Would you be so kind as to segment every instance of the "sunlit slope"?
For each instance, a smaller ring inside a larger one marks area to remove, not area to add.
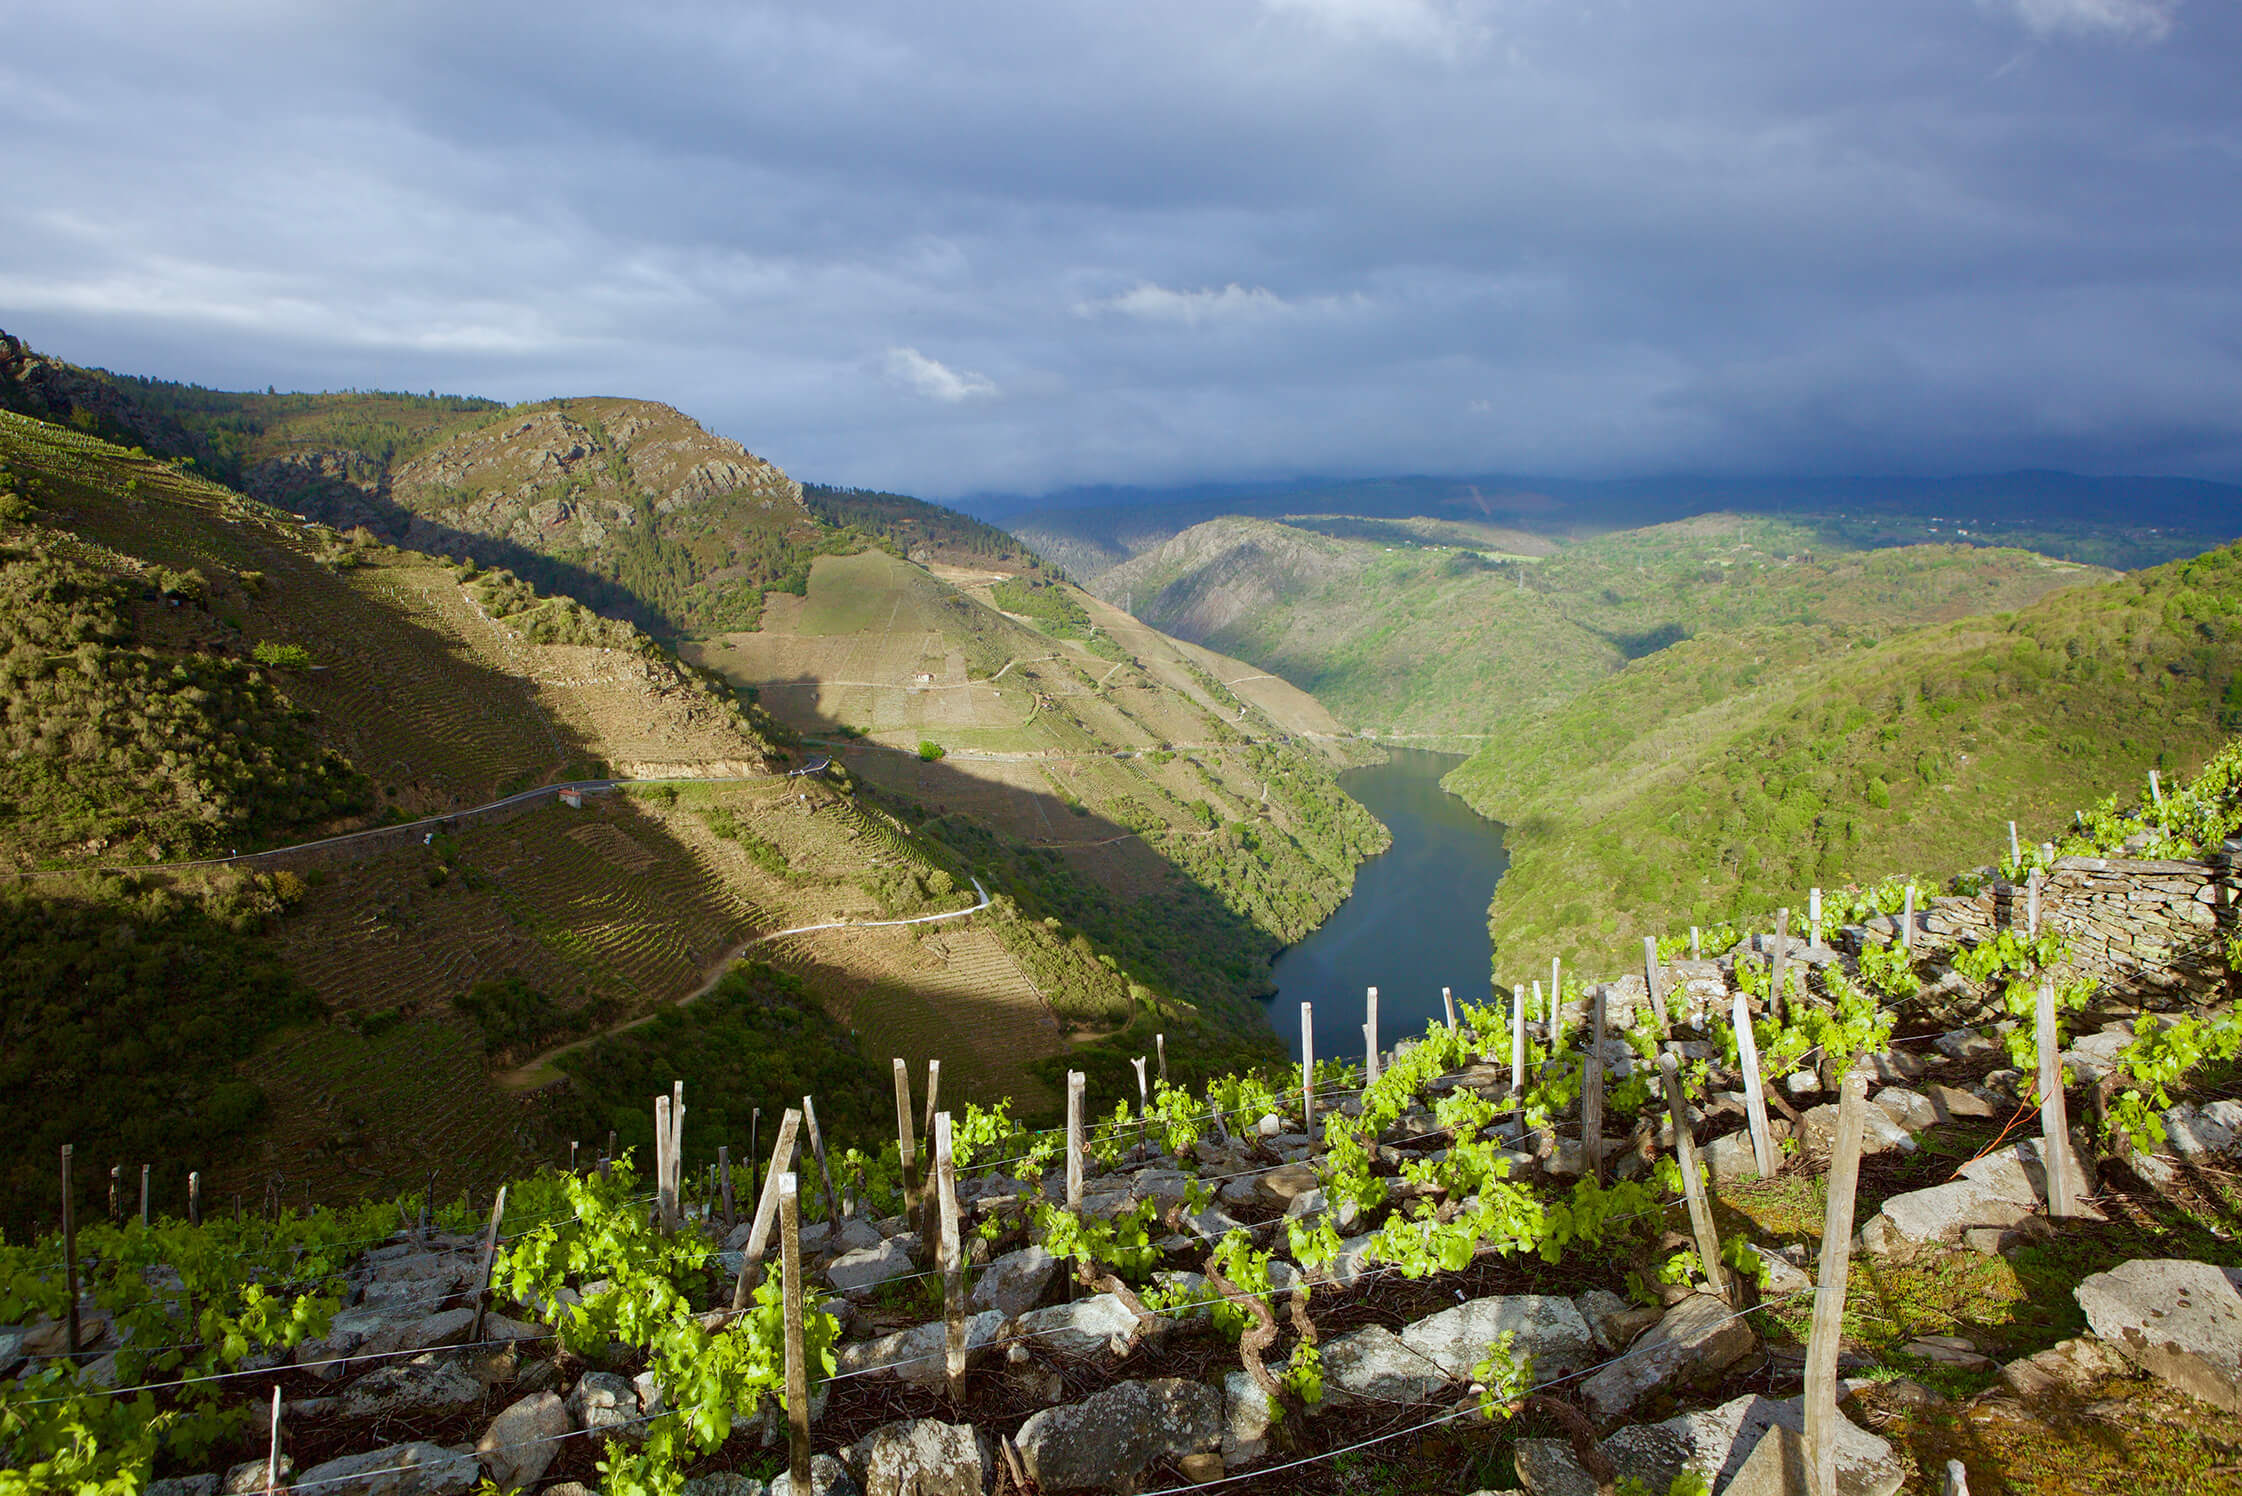
[[[2147,767],[2192,768],[2242,721],[2242,556],[2231,548],[2110,581],[2060,590],[2024,608],[1944,623],[1878,644],[1860,630],[1790,626],[1695,640],[1641,659],[1567,708],[1486,747],[1447,781],[1483,812],[1507,823],[1512,861],[1489,915],[1505,954],[1557,953],[1597,962],[1623,959],[1642,935],[1797,901],[1807,888],[1908,867],[1928,870],[1996,858],[2012,818],[2028,840],[2053,832],[2049,817],[2137,782]]]
[[[1385,735],[1463,747],[1560,705],[1635,659],[1683,638],[1716,631],[1810,623],[1845,624],[1882,632],[2022,603],[2095,573],[2024,552],[1954,546],[1917,546],[1865,552],[1830,547],[1814,530],[1777,520],[1710,514],[1696,519],[1528,550],[1517,537],[1473,540],[1453,526],[1323,518],[1287,523],[1230,517],[1198,526],[1099,578],[1098,590],[1160,627],[1236,655],[1316,695],[1341,722]]]

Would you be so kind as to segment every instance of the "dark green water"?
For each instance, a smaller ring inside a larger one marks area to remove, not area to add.
[[[1442,1016],[1441,987],[1451,987],[1459,1003],[1489,1000],[1491,952],[1485,917],[1494,886],[1507,866],[1502,829],[1438,787],[1440,778],[1461,760],[1427,751],[1398,749],[1387,763],[1341,773],[1339,784],[1391,829],[1393,847],[1358,868],[1353,893],[1325,925],[1277,958],[1272,972],[1279,991],[1271,1001],[1270,1020],[1299,1058],[1299,1002],[1313,1002],[1317,1058],[1362,1058],[1365,990],[1379,988],[1381,1045],[1422,1032],[1428,1020]]]

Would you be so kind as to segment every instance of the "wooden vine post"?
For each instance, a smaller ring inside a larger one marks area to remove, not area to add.
[[[1665,996],[1660,987],[1660,965],[1654,936],[1646,935],[1643,939],[1644,974],[1650,1007],[1656,1018],[1661,1040],[1670,1035],[1671,1023]]]
[[[804,1124],[823,1187],[828,1213],[829,1230],[838,1234],[842,1215],[837,1195],[828,1164],[826,1151],[816,1116],[812,1097],[804,1095],[801,1108]]]
[[[790,1170],[776,1176],[780,1209],[786,1405],[788,1414],[790,1490],[807,1493],[812,1490],[809,1397],[806,1358],[797,1175]]]
[[[1912,959],[1914,943],[1916,889],[1910,882],[1905,888],[1901,930],[1901,940],[1903,948]]]
[[[268,1459],[266,1463],[265,1496],[273,1496],[281,1489],[279,1469],[280,1454],[279,1449],[282,1412],[282,1389],[276,1384],[273,1388],[270,1421]]]
[[[1815,1496],[1837,1496],[1836,1467],[1839,1422],[1836,1404],[1837,1367],[1846,1292],[1866,1100],[1866,1074],[1854,1069],[1843,1082],[1829,1177],[1827,1202],[1804,1380],[1804,1439],[1809,1491]]]
[[[682,1140],[685,1111],[684,1082],[676,1079],[673,1084],[668,1145],[669,1174],[668,1179],[670,1215],[673,1223],[682,1223],[681,1189],[682,1185]]]
[[[1822,926],[1823,922],[1821,889],[1817,886],[1809,888],[1809,947],[1817,949],[1822,946]]]
[[[470,1336],[471,1341],[479,1342],[482,1338],[497,1243],[506,1197],[506,1187],[502,1184],[497,1192],[488,1224],[480,1258],[479,1285],[475,1300],[475,1313]]]
[[[668,1155],[670,1099],[659,1095],[653,1099],[654,1125],[654,1179],[657,1221],[664,1232],[673,1229],[671,1205],[668,1189]]]
[[[2021,855],[2017,824],[2013,819],[2007,823],[2012,865],[2021,865]]]
[[[750,1172],[750,1195],[760,1200],[763,1188],[759,1139],[761,1108],[754,1106],[751,1110],[750,1141],[748,1156]]]
[[[727,1232],[737,1227],[737,1219],[728,1145],[720,1145],[718,1149],[718,1165],[721,1201]]]
[[[1599,984],[1590,997],[1589,1045],[1583,1056],[1582,1125],[1582,1175],[1601,1181],[1603,1144],[1602,1131],[1604,1106],[1605,1068],[1602,1054],[1606,1023],[1606,993]]]
[[[1148,1118],[1149,1106],[1147,1058],[1141,1056],[1133,1058],[1131,1063],[1136,1075],[1140,1096],[1139,1114],[1140,1138],[1138,1149],[1140,1156],[1149,1156]]]
[[[1079,1213],[1083,1197],[1084,1152],[1084,1110],[1086,1077],[1082,1071],[1068,1071],[1067,1078],[1067,1206],[1069,1211]]]
[[[929,1060],[928,1065],[928,1075],[926,1101],[923,1115],[924,1119],[920,1132],[931,1141],[934,1116],[938,1108],[938,1096],[941,1064],[940,1060]]]
[[[1781,1022],[1786,1008],[1784,985],[1787,959],[1789,908],[1778,909],[1774,942],[1770,958],[1769,979],[1769,1013],[1777,1022]]]
[[[1690,1116],[1675,1057],[1669,1053],[1660,1053],[1658,1064],[1675,1136],[1675,1152],[1682,1176],[1686,1201],[1702,1270],[1716,1295],[1730,1296],[1721,1264],[1719,1242],[1711,1208],[1700,1172]]]
[[[934,1119],[933,1148],[940,1216],[939,1261],[944,1288],[946,1372],[952,1405],[962,1404],[967,1361],[965,1285],[953,1152],[951,1115],[940,1111]]]
[[[72,1175],[73,1144],[63,1144],[60,1149],[62,1204],[66,1289],[68,1296],[66,1347],[71,1355],[77,1355],[81,1348],[78,1265]]]
[[[145,1228],[150,1225],[150,1196],[151,1166],[145,1163],[141,1166],[140,1181],[140,1223]]]
[[[1313,1148],[1315,1137],[1314,1037],[1312,1002],[1303,1001],[1300,1006],[1301,1029],[1303,1126]]]
[[[2038,936],[2041,913],[2041,875],[2038,869],[2033,869],[2027,879],[2026,891],[2027,897],[2027,938],[2034,939]]]
[[[121,1165],[114,1165],[110,1171],[108,1207],[109,1217],[112,1225],[121,1227],[123,1223],[121,1200]]]
[[[1366,1020],[1364,1028],[1366,1052],[1365,1086],[1374,1085],[1378,1082],[1380,1050],[1379,1037],[1378,989],[1374,985],[1366,990]]]
[[[789,1178],[800,1114],[789,1108],[784,1114],[779,1128],[769,1171],[766,1175],[734,1288],[732,1310],[736,1314],[748,1309],[751,1295],[760,1277],[762,1264],[778,1207],[778,1183],[782,1176]]]
[[[1169,1074],[1165,1050],[1164,1033],[1155,1033],[1155,1047],[1157,1059],[1157,1072],[1161,1086],[1169,1085]]]
[[[1511,1015],[1511,1090],[1513,1104],[1523,1128],[1525,1098],[1525,1053],[1524,986],[1514,984],[1512,991]]]
[[[1755,1165],[1761,1178],[1773,1178],[1776,1171],[1776,1158],[1761,1079],[1759,1054],[1746,995],[1740,990],[1733,995],[1732,1025],[1737,1044]]]
[[[2158,771],[2152,767],[2148,772],[2148,782],[2155,809],[2162,811],[2164,804]]]
[[[915,1215],[918,1207],[918,1184],[916,1170],[916,1147],[913,1128],[911,1087],[908,1067],[904,1059],[897,1057],[892,1061],[896,1104],[900,1167],[905,1197],[905,1213],[907,1217]]]
[[[2077,1214],[2058,1036],[2053,982],[2042,980],[2037,999],[2038,1078],[2043,1139],[2042,1157],[2049,1217],[2059,1220]]]
[[[201,1225],[201,1177],[199,1171],[190,1171],[188,1178],[188,1208],[190,1225],[197,1226]]]
[[[1444,986],[1441,993],[1447,1025],[1452,1030],[1456,1029],[1458,1022],[1458,1017],[1451,988]]]
[[[1691,958],[1694,962],[1702,959],[1701,929],[1693,924],[1690,928],[1690,944]]]

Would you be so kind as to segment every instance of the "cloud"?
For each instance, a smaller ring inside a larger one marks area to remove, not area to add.
[[[1264,287],[1247,289],[1233,282],[1218,290],[1172,290],[1151,282],[1141,282],[1128,291],[1096,301],[1077,303],[1076,311],[1083,316],[1106,311],[1142,321],[1174,323],[1195,327],[1203,324],[1284,315],[1295,308]]]
[[[2168,35],[2180,0],[2000,0],[2037,36],[2111,34],[2158,42]]]
[[[1262,9],[1273,16],[1299,19],[1345,43],[1376,42],[1450,57],[1487,39],[1488,29],[1474,18],[1464,4],[1434,0],[1261,0]]]
[[[885,371],[890,380],[923,397],[952,404],[996,396],[1000,392],[992,380],[977,372],[956,370],[909,347],[891,347],[885,355]]]

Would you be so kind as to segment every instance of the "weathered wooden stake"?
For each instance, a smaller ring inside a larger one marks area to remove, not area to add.
[[[789,1108],[782,1117],[769,1169],[766,1175],[735,1285],[732,1307],[734,1313],[745,1312],[761,1272],[762,1262],[779,1205],[778,1186],[782,1177],[790,1178],[800,1114]]]
[[[1313,1147],[1315,1136],[1314,1122],[1315,1116],[1314,1057],[1312,1003],[1304,1000],[1301,1004],[1302,1086],[1304,1129]]]
[[[150,1225],[150,1198],[151,1166],[145,1163],[141,1166],[140,1181],[140,1222],[144,1228]]]
[[[1942,1496],[1969,1496],[1966,1472],[1966,1468],[1960,1459],[1950,1459],[1946,1462]]]
[[[928,1063],[928,1075],[926,1105],[924,1111],[924,1121],[920,1130],[921,1134],[931,1139],[933,1120],[937,1107],[941,1061],[931,1059]]]
[[[2013,819],[2007,823],[2011,854],[2011,865],[2021,865],[2021,855],[2017,824]]]
[[[908,1066],[901,1057],[892,1059],[897,1118],[900,1166],[905,1196],[905,1212],[907,1216],[915,1215],[918,1207],[917,1150],[914,1136],[911,1090]]]
[[[60,1151],[61,1166],[62,1218],[68,1306],[66,1347],[74,1357],[81,1350],[81,1332],[79,1302],[78,1260],[76,1251],[74,1194],[72,1180],[73,1145],[63,1144]]]
[[[2068,1218],[2076,1213],[2062,1072],[2053,983],[2044,980],[2039,987],[2036,1012],[2043,1141],[2042,1156],[2049,1216],[2054,1219]]]
[[[1701,932],[1699,927],[1693,925],[1690,929],[1691,960],[1702,960],[1702,953]]]
[[[1911,882],[1905,889],[1901,931],[1902,948],[1912,956],[1914,940],[1916,891],[1914,886]]]
[[[1737,1044],[1746,1100],[1747,1120],[1753,1145],[1755,1165],[1761,1178],[1774,1178],[1777,1164],[1760,1076],[1760,1060],[1746,995],[1739,990],[1733,995],[1732,1024]]]
[[[842,1215],[838,1198],[827,1161],[827,1154],[815,1112],[813,1097],[804,1095],[801,1110],[811,1149],[821,1179],[828,1212],[829,1231],[838,1234]]]
[[[280,1476],[278,1471],[280,1434],[282,1411],[282,1389],[276,1384],[272,1390],[269,1446],[265,1486],[266,1496],[274,1496],[280,1488]]]
[[[1523,1119],[1525,1079],[1525,1057],[1524,988],[1514,984],[1512,991],[1511,1016],[1511,1089],[1514,1107]]]
[[[937,1190],[940,1202],[940,1264],[944,1286],[946,1367],[950,1395],[954,1405],[962,1402],[967,1361],[965,1288],[952,1139],[952,1121],[949,1113],[943,1111],[935,1116],[933,1140]]]
[[[790,1490],[806,1493],[812,1490],[809,1394],[806,1361],[797,1175],[789,1171],[778,1176],[783,1284],[782,1289],[785,1353],[785,1384],[789,1431]]]
[[[481,1340],[494,1262],[496,1246],[505,1204],[506,1187],[501,1185],[496,1194],[482,1249],[478,1291],[475,1300],[475,1312],[470,1339],[477,1342]]]
[[[579,1140],[571,1140],[568,1170],[572,1176],[576,1174],[578,1169]]]
[[[1458,1022],[1458,1017],[1451,989],[1444,986],[1441,991],[1447,1025],[1452,1030],[1456,1029]]]
[[[1675,1136],[1675,1150],[1682,1177],[1689,1214],[1703,1272],[1716,1294],[1727,1297],[1729,1293],[1721,1263],[1719,1242],[1712,1212],[1700,1174],[1690,1115],[1674,1055],[1661,1052],[1658,1062]]]
[[[1533,1001],[1529,1016],[1544,1022],[1544,1039],[1554,1040],[1553,1009],[1545,1003],[1542,985],[1538,978],[1532,982]]]
[[[2027,878],[2027,938],[2034,939],[2038,936],[2041,912],[2041,873],[2035,867]]]
[[[760,1107],[753,1107],[751,1111],[750,1142],[748,1158],[750,1167],[750,1195],[760,1201],[763,1186],[762,1179],[761,1153],[759,1145]]]
[[[1155,1043],[1159,1081],[1164,1087],[1170,1083],[1165,1052],[1164,1033],[1155,1033]]]
[[[675,1229],[674,1202],[671,1192],[669,1150],[671,1133],[670,1120],[671,1098],[658,1094],[653,1100],[654,1130],[656,1215],[661,1229],[667,1231]]]
[[[1599,983],[1590,996],[1589,1045],[1583,1059],[1582,1128],[1582,1176],[1601,1180],[1603,1143],[1602,1132],[1604,1104],[1605,1074],[1602,1052],[1606,1023],[1606,997],[1604,987]]]
[[[1671,1024],[1665,996],[1660,989],[1660,968],[1654,936],[1644,935],[1643,940],[1643,966],[1650,1006],[1658,1025],[1660,1039],[1670,1036]]]
[[[188,1177],[188,1200],[189,1220],[191,1225],[200,1226],[201,1210],[200,1200],[201,1188],[199,1171],[191,1171]]]
[[[1846,1292],[1866,1100],[1866,1075],[1854,1070],[1843,1081],[1835,1141],[1833,1147],[1814,1308],[1804,1378],[1804,1434],[1809,1490],[1816,1496],[1837,1496],[1836,1472],[1838,1417],[1836,1405],[1837,1367]]]
[[[1148,1121],[1149,1102],[1146,1057],[1140,1056],[1131,1060],[1138,1082],[1140,1097],[1139,1115],[1140,1131],[1139,1156],[1149,1154]]]
[[[1822,926],[1823,920],[1821,891],[1818,886],[1809,889],[1809,947],[1817,949],[1822,946]]]
[[[1774,944],[1770,967],[1770,1013],[1779,1020],[1787,1005],[1784,982],[1787,975],[1789,907],[1778,909]]]
[[[2153,802],[2156,808],[2161,812],[2164,804],[2160,783],[2158,771],[2152,767],[2148,772],[2148,781]]]
[[[1082,1206],[1084,1165],[1084,1092],[1086,1078],[1083,1072],[1069,1071],[1067,1077],[1067,1196],[1069,1211],[1078,1213]]]
[[[111,1167],[108,1207],[110,1219],[113,1225],[121,1226],[123,1222],[121,1211],[121,1165]]]
[[[1374,1085],[1379,1079],[1379,1052],[1378,989],[1373,986],[1367,989],[1365,1034],[1367,1058],[1366,1062],[1365,1085]]]
[[[718,1168],[721,1200],[727,1232],[736,1228],[737,1222],[728,1145],[720,1145],[718,1151]]]

